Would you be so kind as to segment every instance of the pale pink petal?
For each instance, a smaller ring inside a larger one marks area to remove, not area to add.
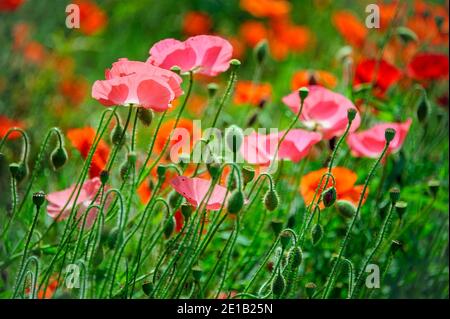
[[[178,66],[183,72],[187,72],[195,68],[197,61],[197,57],[195,51],[191,47],[187,46],[185,42],[181,42],[177,40],[173,39],[166,39],[160,41],[153,45],[149,52],[150,56],[147,62],[165,69],[170,70],[174,66]]]
[[[145,108],[150,108],[158,112],[165,111],[169,106],[175,97],[175,95],[168,84],[157,80],[152,78],[141,78],[136,89],[136,93],[139,101],[139,105]]]

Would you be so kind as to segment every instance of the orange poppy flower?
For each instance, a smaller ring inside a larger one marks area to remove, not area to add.
[[[289,2],[285,0],[241,0],[240,3],[241,8],[256,17],[260,17],[277,18],[285,16],[290,12],[291,6]]]
[[[83,159],[87,158],[89,151],[93,143],[96,133],[96,131],[91,127],[85,127],[83,128],[71,129],[67,131],[67,136],[71,143],[80,153]],[[101,172],[105,167],[107,163],[110,151],[110,147],[108,145],[104,140],[100,140],[97,147],[96,151],[94,153],[89,171],[89,174],[91,178],[99,176]]]
[[[76,106],[82,103],[85,98],[87,94],[88,88],[88,83],[84,78],[80,77],[73,77],[73,76],[63,80],[59,85],[59,91],[71,104]]]
[[[24,123],[20,121],[13,120],[7,117],[6,116],[0,115],[0,139],[2,139],[7,133],[9,129],[14,128],[12,127],[24,128]],[[20,133],[16,132],[12,132],[8,137],[8,140],[16,139],[20,137]]]
[[[12,33],[13,39],[13,49],[18,50],[24,48],[24,47],[29,40],[30,36],[30,25],[26,23],[22,22],[21,22],[14,25]]]
[[[45,290],[45,288],[38,291],[37,295],[38,299],[51,299],[53,296],[58,286],[58,281],[55,279],[51,279],[48,284],[47,288]],[[26,288],[25,291],[26,294],[30,294],[30,292],[31,292],[29,288]]]
[[[325,87],[331,89],[335,88],[337,84],[337,78],[332,74],[326,71],[316,70],[302,70],[296,72],[293,76],[292,80],[291,85],[292,90],[296,90],[302,87],[310,85],[320,85]]]
[[[192,36],[204,34],[208,34],[210,32],[212,25],[212,20],[209,15],[203,12],[194,11],[190,11],[185,14],[183,21],[183,33],[188,36]]]
[[[236,85],[234,97],[234,103],[238,105],[247,104],[258,106],[262,101],[266,101],[270,99],[272,94],[272,86],[268,83],[254,83],[251,81],[238,81]]]
[[[105,12],[97,5],[93,2],[88,0],[78,0],[74,2],[79,6],[80,16],[80,30],[83,34],[88,35],[92,35],[100,31],[104,28],[107,23],[107,16]]]
[[[346,11],[336,11],[332,16],[332,20],[339,33],[341,34],[348,43],[356,47],[361,48],[364,44],[365,40],[367,36],[368,30],[365,26],[352,12]]]
[[[179,129],[183,129],[186,131],[180,131],[181,134],[177,136],[172,136],[176,139],[171,140],[167,149],[167,152],[171,152],[172,148],[176,147],[178,151],[177,154],[181,154],[183,149],[187,149],[192,150],[192,147],[195,143],[194,138],[194,126],[192,120],[188,119],[181,118],[178,123],[177,128]],[[170,119],[161,125],[160,129],[156,137],[155,144],[155,152],[159,153],[163,150],[166,143],[169,138],[174,130],[175,119]],[[176,154],[172,154],[172,155],[176,156]]]
[[[47,53],[43,45],[36,41],[32,41],[28,43],[24,47],[23,51],[23,55],[26,61],[36,65],[41,65],[47,57]]]
[[[349,169],[342,167],[336,167],[331,170],[331,172],[335,180],[335,186],[338,200],[347,200],[357,205],[362,191],[363,185],[355,185],[358,175]],[[318,170],[310,172],[302,177],[300,187],[300,192],[306,204],[308,205],[312,202],[316,189],[318,186],[323,174],[327,172],[328,168],[323,168]],[[326,188],[332,186],[332,181],[330,179]],[[320,198],[321,193],[320,191],[316,197],[316,200]],[[367,190],[364,200],[367,198],[368,191]],[[319,207],[323,208],[322,202]],[[326,177],[322,183],[324,184]]]
[[[268,38],[268,32],[264,24],[260,22],[254,21],[248,21],[241,24],[240,29],[240,33],[244,42],[251,47],[253,47],[257,45],[260,41]]]
[[[300,52],[304,50],[310,42],[311,38],[311,34],[310,30],[306,27],[294,24],[286,19],[277,19],[272,21],[271,20],[272,37],[286,45],[289,49],[295,52]]]

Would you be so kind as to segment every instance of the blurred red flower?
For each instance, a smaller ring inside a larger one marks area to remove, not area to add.
[[[338,11],[333,14],[332,19],[333,23],[339,32],[350,45],[360,48],[363,46],[367,36],[368,30],[365,26],[352,12],[348,11]]]
[[[0,11],[4,11],[5,12],[10,11],[14,11],[18,9],[25,1],[26,0],[0,0]]]
[[[72,77],[74,76],[63,79],[59,85],[59,91],[72,105],[77,106],[82,103],[86,96],[88,91],[88,84],[86,80],[82,77]]]
[[[211,30],[212,26],[212,20],[209,15],[203,12],[195,11],[190,11],[185,14],[183,21],[183,33],[188,36],[192,36],[204,34],[208,34]]]
[[[71,129],[67,131],[67,136],[71,143],[80,153],[83,159],[86,159],[94,140],[96,133],[95,129],[91,127],[86,127],[82,128]],[[110,147],[108,145],[104,140],[100,140],[97,147],[96,151],[94,153],[89,171],[89,174],[91,178],[100,176],[101,171],[104,169],[107,163],[110,151]]]
[[[427,53],[422,53],[417,55],[416,55],[408,65],[407,69],[408,75],[417,80],[436,80],[448,77],[449,71],[449,63],[448,56],[443,54]]]
[[[80,14],[80,31],[86,35],[92,35],[102,30],[106,25],[108,19],[106,14],[98,5],[93,2],[89,0],[76,0],[75,3],[79,6]]]
[[[276,18],[286,16],[290,12],[291,6],[289,2],[285,0],[241,0],[240,3],[241,8],[256,17],[261,17]]]
[[[26,61],[36,65],[41,65],[45,60],[47,56],[47,54],[46,50],[43,45],[36,41],[31,41],[26,44],[23,51],[23,54]]]
[[[335,88],[337,84],[337,78],[331,73],[326,71],[316,70],[301,70],[294,73],[291,83],[291,90],[298,90],[299,88],[311,85],[320,85],[325,87],[331,89]]]
[[[254,83],[251,81],[238,81],[236,85],[234,99],[234,103],[239,105],[246,104],[251,104],[257,106],[263,101],[266,101],[270,99],[272,94],[272,86],[268,83]]]
[[[400,79],[402,75],[401,71],[391,64],[384,60],[378,61],[374,59],[367,59],[359,62],[356,68],[355,75],[354,84],[357,85],[365,83],[372,83],[374,80],[374,93],[380,96],[384,95],[391,85],[395,83]]]
[[[4,137],[7,133],[9,129],[14,128],[12,127],[24,128],[24,123],[20,121],[13,120],[3,115],[0,115],[0,139]],[[16,139],[20,137],[20,133],[19,133],[15,131],[8,135],[8,140]]]

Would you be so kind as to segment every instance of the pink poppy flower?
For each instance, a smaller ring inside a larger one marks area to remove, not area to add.
[[[348,109],[352,108],[356,110],[356,108],[351,101],[342,95],[329,90],[321,86],[314,85],[308,86],[309,94],[305,100],[304,105],[300,119],[307,127],[319,130],[323,135],[323,139],[330,139],[336,136],[343,134],[348,123],[347,114]],[[297,115],[300,107],[300,98],[296,90],[283,98],[283,102]],[[350,128],[350,132],[354,132],[360,125],[360,116],[358,112]]]
[[[81,190],[77,199],[76,202],[74,201],[76,193],[72,197],[66,207],[66,205],[76,185],[73,185],[66,189],[48,194],[46,198],[48,202],[47,209],[48,215],[57,221],[61,221],[68,218],[73,207],[78,205],[78,209],[76,217],[79,222],[80,228],[84,220],[82,218],[88,207],[95,197],[101,186],[101,180],[96,176],[95,178],[88,180],[82,185]],[[86,220],[85,228],[88,229],[93,225],[98,213],[98,209],[94,208],[89,210]]]
[[[248,163],[262,165],[269,165],[275,155],[278,144],[285,132],[280,132],[267,135],[254,133],[245,137],[241,150],[241,154]],[[317,143],[322,139],[321,134],[300,129],[292,129],[286,136],[280,146],[277,156],[278,159],[286,159],[294,162],[298,162],[308,154],[313,145]]]
[[[134,104],[160,112],[165,111],[171,104],[173,100],[180,96],[183,92],[180,86],[182,79],[174,72],[157,67],[144,62],[136,61],[130,61],[123,57],[113,64],[112,68],[105,71],[105,76],[106,80],[99,80],[95,82],[92,88],[92,97],[96,99],[105,106]]]
[[[218,36],[204,35],[200,35],[189,38],[184,42],[173,39],[168,39],[162,40],[153,45],[149,52],[150,56],[146,62],[169,70],[174,66],[178,66],[182,72],[194,71],[209,76],[214,76],[227,70],[229,67],[233,49],[231,44],[226,40]]]
[[[386,123],[378,124],[365,131],[355,133],[348,135],[347,142],[353,155],[357,157],[362,157],[377,158],[381,154],[385,144],[385,130],[388,128],[392,128],[397,132],[390,144],[387,153],[388,154],[398,151],[401,147],[408,133],[412,120],[408,119],[403,123]]]
[[[188,202],[195,207],[198,207],[205,198],[211,184],[210,180],[199,178],[191,178],[184,176],[178,176],[170,181],[171,186],[180,194],[185,197]],[[206,205],[206,209],[213,210],[219,210],[225,200],[225,197],[227,190],[224,186],[216,185]]]

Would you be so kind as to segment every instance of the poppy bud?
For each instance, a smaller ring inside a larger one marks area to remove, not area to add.
[[[277,193],[275,189],[270,190],[270,188],[266,193],[264,197],[264,204],[267,210],[272,211],[274,211],[278,206],[279,202],[279,198]]]
[[[310,282],[306,284],[305,287],[306,292],[309,298],[311,299],[315,292],[317,287],[313,282]]]
[[[291,236],[290,232],[286,231],[283,231],[280,235],[280,242],[283,249],[283,250],[286,249],[289,244],[291,240]]]
[[[329,207],[333,205],[335,203],[337,195],[335,187],[332,186],[325,190],[322,194],[322,200],[324,204],[325,207]]]
[[[440,182],[437,180],[432,180],[428,182],[428,189],[430,193],[433,197],[435,199],[440,186]]]
[[[276,298],[280,297],[283,293],[285,289],[286,283],[284,278],[281,273],[279,271],[273,280],[272,285],[272,292],[275,298]]]
[[[164,232],[164,236],[166,239],[170,238],[175,229],[175,224],[176,224],[175,220],[173,216],[168,216],[166,222],[165,220]]]
[[[187,221],[189,220],[192,213],[192,206],[189,204],[184,203],[184,204],[181,205],[181,212],[183,216],[185,221]]]
[[[357,113],[356,109],[353,108],[349,108],[347,111],[347,117],[349,122],[352,122],[355,118]]]
[[[50,156],[51,160],[54,170],[56,170],[63,166],[67,161],[68,157],[66,150],[62,147],[58,147],[54,149]]]
[[[13,178],[19,183],[28,175],[28,167],[22,162],[18,163],[13,163],[9,165],[10,172]]]
[[[281,231],[283,226],[283,222],[281,220],[275,219],[271,221],[271,227],[276,237],[277,236],[278,236]]]
[[[150,109],[142,108],[144,107],[139,107],[137,111],[137,115],[139,119],[144,126],[150,126],[152,122],[153,117],[153,113]]]
[[[126,180],[125,179],[128,173],[129,167],[130,169],[130,164],[128,160],[125,160],[121,165],[119,169],[120,177],[121,175],[122,180]]]
[[[228,212],[231,214],[237,214],[242,208],[244,204],[244,196],[243,192],[239,189],[236,189],[231,195],[228,201]]]
[[[315,246],[320,242],[323,236],[323,227],[319,224],[315,224],[312,229],[311,231],[311,235],[312,245]]]
[[[119,228],[115,227],[117,228],[112,229],[110,233],[108,235],[106,239],[106,243],[109,248],[112,249],[114,248],[117,242],[120,237],[118,236],[120,236],[119,232]]]
[[[297,216],[295,212],[291,213],[290,213],[288,217],[287,223],[287,227],[292,229],[295,228],[295,227],[297,223]]]
[[[122,139],[122,135],[124,132],[122,127],[120,123],[117,123],[113,129],[111,133],[111,140],[114,145],[118,145],[120,144]]]
[[[175,209],[179,204],[182,198],[182,197],[178,192],[174,191],[172,191],[169,195],[168,200],[170,208]]]
[[[354,204],[349,201],[345,200],[338,200],[335,205],[337,209],[337,210],[343,217],[350,218],[354,215],[356,211],[356,206],[355,208]]]
[[[424,123],[428,117],[428,116],[431,112],[431,106],[425,91],[424,91],[420,99],[419,100],[417,107],[417,111],[416,112],[419,122]]]
[[[226,131],[225,134],[225,138],[228,148],[232,150],[233,153],[237,153],[240,149],[243,141],[244,140],[244,136],[243,132],[241,128],[235,125],[231,125]]]
[[[100,173],[100,178],[102,185],[105,185],[109,179],[109,172],[106,170],[102,170]]]
[[[163,165],[159,165],[157,168],[157,175],[159,179],[163,180],[165,179],[165,175],[167,170],[167,167]]]
[[[34,205],[39,208],[40,207],[41,207],[45,200],[45,193],[41,191],[34,193],[32,198],[33,200]]]
[[[246,166],[244,166],[242,170],[243,180],[244,180],[244,184],[246,184],[252,181],[255,175],[255,171],[252,167]]]
[[[301,87],[298,91],[301,101],[304,101],[307,97],[309,93],[309,89],[305,87]]]
[[[387,128],[385,131],[385,139],[387,143],[390,143],[394,138],[396,134],[396,131],[392,128]]]
[[[400,190],[397,188],[392,188],[389,193],[390,195],[391,204],[392,202],[395,206],[395,203],[399,200],[400,196]]]
[[[396,32],[399,37],[402,41],[402,42],[406,44],[410,42],[417,42],[418,40],[418,38],[415,32],[408,28],[403,26],[399,26],[401,27],[397,27]]]
[[[303,254],[301,249],[299,246],[295,246],[290,249],[288,257],[289,261],[293,268],[297,268],[301,265],[303,258]]]
[[[408,206],[406,202],[402,201],[398,201],[397,203],[396,201],[395,207],[400,219],[402,219],[403,216]]]
[[[237,59],[232,59],[230,62],[230,67],[231,65],[232,69],[237,69],[241,64],[241,62]]]
[[[151,297],[153,292],[154,287],[152,282],[147,282],[142,285],[142,289],[145,295],[149,297]]]
[[[268,44],[266,39],[263,39],[256,45],[253,52],[256,60],[258,64],[260,64],[264,63],[268,55],[269,51]]]
[[[198,266],[194,266],[192,269],[192,273],[195,281],[199,282],[203,274],[203,270]]]
[[[210,163],[206,164],[207,169],[210,175],[213,179],[215,179],[219,176],[221,168],[219,163],[212,162],[214,163]]]
[[[213,98],[214,98],[217,93],[219,87],[218,86],[216,83],[209,83],[207,87],[208,91],[208,95],[210,99]]]

